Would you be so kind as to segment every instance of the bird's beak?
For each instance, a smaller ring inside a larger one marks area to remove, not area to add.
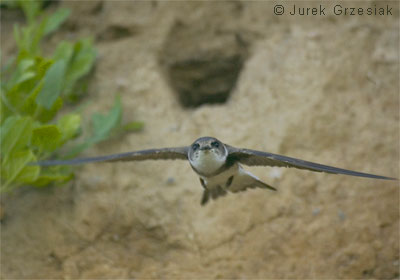
[[[204,146],[199,149],[202,151],[207,151],[211,150],[211,146]]]

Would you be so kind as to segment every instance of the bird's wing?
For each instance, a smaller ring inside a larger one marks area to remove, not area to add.
[[[161,160],[187,159],[187,152],[190,147],[175,147],[173,148],[166,148],[143,150],[137,151],[124,153],[114,154],[103,156],[83,158],[79,158],[68,160],[50,160],[40,161],[32,163],[32,165],[46,166],[63,165],[75,165],[88,163],[99,162],[131,161],[154,160],[163,159]]]
[[[226,145],[228,149],[229,154],[228,159],[233,161],[237,161],[245,165],[252,166],[265,166],[288,167],[292,167],[300,169],[304,169],[319,172],[324,172],[334,174],[340,174],[363,177],[379,179],[392,180],[396,180],[398,179],[377,175],[371,174],[348,170],[320,164],[303,160],[280,155],[259,151],[247,149],[241,149]]]

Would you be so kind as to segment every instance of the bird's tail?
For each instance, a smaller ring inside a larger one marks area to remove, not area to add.
[[[226,191],[219,186],[216,186],[218,187],[211,189],[213,190],[204,189],[203,194],[201,201],[201,205],[204,206],[209,201],[210,195],[213,200],[214,200],[221,196],[225,196],[227,193]]]
[[[230,188],[229,191],[235,193],[244,191],[251,187],[251,189],[258,188],[269,189],[275,191],[277,191],[277,189],[265,183],[260,180],[255,176],[252,174],[248,172],[246,172],[245,177],[246,175],[246,180],[245,184],[241,185],[237,185],[239,186],[235,188]],[[227,191],[220,186],[218,186],[212,189],[207,189],[204,184],[205,183],[202,183],[204,188],[203,195],[201,201],[201,205],[203,206],[208,203],[211,197],[214,200],[221,196],[227,195]]]
[[[266,189],[265,188],[275,191],[277,191],[277,189],[259,180],[255,179],[254,186],[257,187],[262,188]]]

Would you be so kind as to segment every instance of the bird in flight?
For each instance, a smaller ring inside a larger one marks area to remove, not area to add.
[[[390,180],[397,180],[393,178],[343,169],[276,154],[254,150],[234,147],[223,143],[214,137],[202,137],[195,140],[193,144],[189,146],[166,148],[152,149],[94,157],[72,159],[70,160],[48,160],[35,162],[34,165],[44,166],[65,165],[74,165],[97,162],[135,161],[148,160],[173,160],[177,159],[188,160],[192,168],[199,177],[203,190],[203,195],[201,201],[201,205],[205,205],[210,198],[215,199],[230,192],[234,193],[244,191],[249,188],[262,188],[276,191],[275,188],[263,182],[257,177],[244,169],[241,165],[254,166],[264,166],[289,167],[333,174],[341,174],[368,178]]]

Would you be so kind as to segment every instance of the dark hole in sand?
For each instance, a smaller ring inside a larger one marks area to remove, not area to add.
[[[169,34],[160,55],[160,63],[163,68],[167,79],[171,87],[175,92],[182,106],[187,107],[197,107],[203,104],[209,104],[224,103],[228,100],[231,93],[235,86],[246,57],[246,49],[247,45],[240,39],[238,34],[233,32],[222,32],[209,26],[204,26],[204,22],[189,25],[178,22],[174,25]]]

